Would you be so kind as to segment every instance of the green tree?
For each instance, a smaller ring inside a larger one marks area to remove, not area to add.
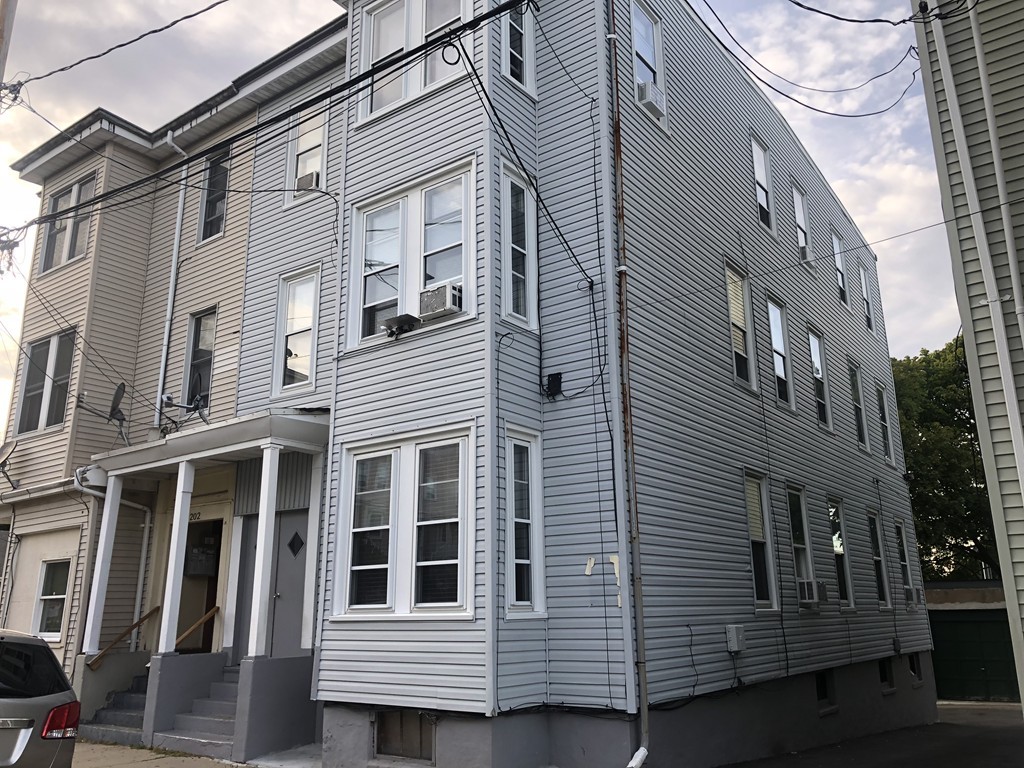
[[[986,564],[998,575],[998,558],[964,351],[957,338],[942,349],[892,361],[907,470],[911,474],[910,490],[925,580],[982,578]]]

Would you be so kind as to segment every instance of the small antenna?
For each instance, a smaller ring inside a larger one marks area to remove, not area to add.
[[[161,410],[168,408],[183,408],[187,415],[185,419],[177,421],[168,416],[164,415],[173,425],[172,431],[176,431],[188,421],[192,414],[197,414],[204,424],[209,425],[210,423],[205,406],[205,397],[202,393],[202,374],[198,371],[194,371],[190,381],[189,392],[197,392],[190,403],[176,403],[171,395],[167,394],[162,395]]]
[[[10,459],[17,446],[17,441],[8,441],[0,445],[0,472],[12,487],[13,490],[19,488],[19,482],[10,478],[8,471],[10,464]]]
[[[120,407],[127,386],[122,381],[116,388],[109,411],[105,413],[91,406],[86,403],[87,391],[77,396],[76,407],[80,408],[91,414],[103,419],[109,423],[116,423],[118,430],[118,434],[126,446],[131,446],[124,428],[125,416]]]

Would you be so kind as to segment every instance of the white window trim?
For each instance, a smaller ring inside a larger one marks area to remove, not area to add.
[[[794,225],[797,236],[798,258],[803,265],[812,271],[815,265],[809,226],[809,216],[806,193],[794,182],[793,187],[794,213]],[[800,253],[799,233],[802,228],[805,239],[804,254]]]
[[[771,153],[766,144],[755,135],[751,135],[751,145],[752,179],[755,183],[754,210],[758,223],[768,231],[774,234],[776,230],[777,215],[776,202],[772,190],[773,178],[771,164]],[[764,188],[767,201],[767,208],[769,223],[765,224],[760,215],[760,203],[757,198],[757,192],[761,184],[757,177],[757,164],[754,154],[759,150],[764,161],[765,173]]]
[[[662,20],[650,5],[642,0],[632,0],[630,11],[630,50],[632,59],[634,100],[641,112],[661,127],[667,130],[669,113],[666,65],[664,52]],[[636,62],[637,54],[635,30],[633,28],[633,10],[634,6],[647,16],[654,26],[656,64],[654,84],[664,94],[666,105],[665,115],[659,119],[641,104],[639,98],[639,88],[636,70]]]
[[[180,403],[187,406],[192,405],[188,401],[188,397],[191,380],[191,371],[193,360],[193,347],[196,329],[196,319],[213,314],[214,318],[214,347],[211,352],[209,389],[205,409],[208,413],[213,401],[213,382],[217,353],[216,339],[219,322],[219,306],[214,306],[190,314],[187,334]]]
[[[837,232],[833,229],[831,232],[836,284],[836,288],[840,301],[849,309],[850,305],[849,296],[849,272],[845,252],[844,238]]]
[[[841,498],[834,496],[828,496],[826,500],[827,508],[834,502],[836,506],[840,532],[842,539],[844,551],[843,556],[843,564],[847,595],[845,600],[839,595],[837,586],[837,596],[842,608],[855,608],[855,592],[852,577],[851,560],[849,550],[849,539],[847,534],[844,504]]]
[[[505,460],[506,510],[506,585],[505,589],[506,619],[529,618],[539,618],[546,615],[546,586],[545,568],[543,479],[540,434],[511,425],[506,430]],[[512,448],[516,445],[527,446],[530,452],[530,503],[531,588],[533,600],[529,602],[518,602],[511,600],[515,582],[515,547],[514,530],[515,520]]]
[[[914,583],[905,525],[897,520],[894,524],[898,547],[897,554],[903,583],[905,606],[907,610],[915,609],[914,594]],[[899,558],[901,545],[903,558]]]
[[[403,81],[403,97],[393,103],[370,112],[370,90],[359,102],[359,122],[363,123],[393,112],[423,96],[445,87],[455,81],[468,76],[464,66],[450,75],[428,85],[424,85],[425,75],[425,57],[415,62],[401,65],[389,73],[385,77],[401,77]],[[425,16],[423,9],[423,0],[381,0],[364,8],[360,28],[366,44],[362,45],[361,62],[361,71],[366,72],[372,68],[370,39],[372,25],[371,16],[385,7],[397,1],[405,3],[405,22],[406,30],[404,52],[426,43]],[[459,22],[464,23],[472,19],[471,0],[461,0],[461,11]],[[472,56],[474,48],[471,42],[465,46]]]
[[[744,507],[747,519],[748,533],[748,542],[752,543],[754,539],[749,528],[749,509],[746,504],[746,483],[748,479],[757,482],[761,508],[762,526],[764,530],[765,555],[769,597],[769,601],[758,601],[756,594],[756,578],[754,574],[753,551],[752,546],[750,552],[752,575],[752,582],[755,611],[773,611],[778,609],[778,590],[774,559],[775,551],[772,545],[773,537],[772,519],[769,510],[770,500],[764,476],[747,470],[743,475],[744,487]]]
[[[874,309],[874,305],[871,299],[871,287],[869,281],[868,271],[862,262],[859,267],[861,282],[862,306],[865,323],[867,330],[875,335],[877,326]]]
[[[775,367],[776,341],[774,331],[771,326],[771,308],[775,307],[779,312],[781,331],[781,341],[783,348],[780,353],[783,357],[784,376],[788,395],[788,401],[781,399],[778,394],[777,382],[773,388],[778,405],[792,410],[796,410],[796,396],[792,373],[791,354],[791,346],[789,336],[787,311],[785,303],[770,295],[767,299],[769,322],[769,334],[772,352],[772,379],[776,378]]]
[[[519,88],[535,99],[537,98],[536,83],[535,19],[532,6],[527,4],[524,8],[523,21],[523,52],[524,82],[520,82],[511,74],[510,61],[510,25],[511,11],[502,15],[502,73]]]
[[[80,260],[84,260],[88,255],[92,210],[85,212],[80,212],[65,219],[65,239],[60,254],[55,254],[53,262],[50,267],[44,269],[43,265],[51,232],[51,225],[47,224],[44,228],[43,235],[40,239],[43,244],[39,253],[39,276],[51,274],[64,265]],[[93,197],[99,194],[98,185],[98,176],[94,173],[90,173],[69,186],[62,188],[48,197],[47,204],[47,214],[57,213],[52,210],[53,202],[70,191],[71,201],[70,206],[76,206],[83,202],[81,198],[81,188],[90,181],[94,183]],[[78,217],[84,220],[86,243],[83,255],[78,257],[72,257],[71,252],[72,237]]]
[[[67,417],[66,411],[67,403],[65,403],[65,418],[58,423],[46,427],[45,421],[53,391],[59,342],[60,337],[68,333],[74,334],[71,366],[69,370],[68,393],[68,401],[71,400],[72,385],[75,368],[75,356],[77,352],[77,329],[69,328],[28,345],[28,354],[22,354],[24,361],[21,371],[16,409],[12,429],[16,437],[28,436],[46,431],[62,429]],[[31,358],[31,348],[43,343],[48,343],[49,347],[40,409],[36,428],[19,431],[29,369],[32,365]]]
[[[877,512],[869,509],[867,515],[868,535],[871,539],[871,519],[875,520],[875,541],[871,543],[870,551],[872,560],[872,568],[871,573],[873,591],[877,599],[877,586],[875,564],[879,564],[885,598],[877,601],[880,608],[887,609],[892,608],[892,594],[885,562],[884,538],[881,519]],[[874,555],[876,546],[878,554]]]
[[[230,196],[227,191],[230,187],[231,167],[231,154],[226,151],[209,158],[206,162],[203,173],[203,179],[202,190],[198,215],[196,245],[201,246],[225,236],[227,225],[228,203]],[[218,233],[204,238],[203,233],[206,221],[206,209],[209,186],[210,169],[212,160],[223,160],[223,164],[228,174],[225,183],[225,198],[223,218],[221,229]]]
[[[882,454],[885,462],[895,467],[895,445],[893,441],[893,434],[891,422],[892,416],[887,389],[881,384],[876,382],[876,403],[884,409],[884,413],[880,410],[879,415],[880,429],[882,436]],[[888,455],[885,454],[887,444],[888,446]]]
[[[870,440],[863,382],[863,372],[857,363],[850,361],[849,367],[851,382],[851,406],[855,420],[855,436],[859,446],[865,451],[870,453]],[[864,440],[859,439],[858,429],[863,432]],[[860,415],[858,420],[857,410],[859,402]],[[852,400],[855,395],[856,401]]]
[[[538,235],[536,199],[530,185],[524,182],[520,175],[505,167],[502,178],[501,218],[502,274],[502,314],[505,319],[534,331],[539,327],[538,316]],[[510,203],[512,182],[522,188],[525,194],[526,231],[527,239],[526,268],[526,299],[527,315],[523,316],[514,313],[512,307],[512,257],[511,228],[511,210]]]
[[[348,349],[391,342],[383,333],[362,337],[363,283],[363,260],[366,216],[395,202],[403,202],[403,224],[401,248],[400,273],[412,255],[416,262],[411,274],[406,269],[399,295],[399,311],[417,315],[419,311],[418,299],[420,288],[412,289],[411,284],[419,285],[422,272],[422,252],[412,254],[412,245],[408,242],[409,230],[406,207],[409,196],[419,195],[422,210],[422,194],[426,189],[460,176],[464,179],[463,239],[464,247],[462,311],[439,321],[435,321],[416,329],[405,335],[410,335],[475,316],[477,259],[476,248],[476,162],[455,164],[354,206],[352,214],[353,232],[351,248],[348,329]],[[419,225],[423,219],[417,214],[415,223]],[[415,294],[413,307],[407,306]]]
[[[320,301],[320,286],[321,268],[317,266],[282,276],[279,281],[272,369],[273,380],[272,397],[281,397],[316,389],[317,349]],[[287,385],[282,384],[284,372],[283,354],[285,350],[285,341],[287,322],[288,287],[290,283],[300,281],[311,277],[313,281],[313,300],[310,351],[310,372],[308,381]]]
[[[809,356],[808,360],[811,365],[811,376],[812,394],[815,404],[815,421],[821,428],[832,430],[833,419],[830,402],[830,396],[824,335],[811,326],[808,331]],[[813,367],[813,343],[811,336],[815,337],[818,341],[818,349],[821,359],[821,379],[823,387],[823,396],[825,409],[826,421],[822,423],[817,414],[817,395],[814,389],[816,378]]]
[[[470,425],[438,432],[417,432],[386,441],[361,442],[347,446],[344,454],[340,498],[344,499],[338,514],[338,536],[336,542],[331,621],[348,621],[474,619],[476,596],[474,586],[475,566],[476,506],[474,496],[477,481],[473,457],[476,444],[476,428]],[[419,449],[456,442],[460,445],[460,493],[459,542],[460,568],[459,601],[454,604],[418,606],[414,603],[415,576],[415,500]],[[392,514],[390,520],[388,580],[388,604],[384,606],[349,606],[349,597],[355,466],[357,459],[388,454],[395,456],[392,466]]]
[[[35,593],[35,601],[32,622],[32,632],[50,644],[59,644],[62,640],[67,626],[68,614],[70,605],[69,590],[72,581],[75,576],[75,561],[73,557],[67,556],[63,557],[54,557],[41,561],[37,586]],[[55,599],[57,597],[43,598],[42,593],[47,565],[60,562],[68,562],[69,566],[68,575],[68,582],[65,586],[64,601],[64,606],[61,618],[61,630],[57,633],[44,633],[39,631],[39,623],[42,617],[42,605],[44,600]]]
[[[744,387],[756,391],[758,387],[758,381],[756,359],[756,349],[749,279],[746,273],[730,262],[726,262],[726,302],[728,330],[728,348],[730,356],[730,364],[735,382]],[[740,278],[746,326],[746,351],[749,380],[745,380],[737,374],[732,339],[733,324],[729,299],[730,272]]]
[[[794,579],[797,590],[798,603],[801,608],[816,607],[818,600],[817,583],[815,578],[814,555],[809,530],[805,489],[794,486],[787,486],[786,493],[787,514],[790,520],[792,549],[794,556]],[[801,519],[804,541],[803,545],[797,545],[792,529],[792,515],[789,509],[789,497],[792,493],[799,496],[801,509]],[[803,546],[807,560],[808,576],[803,581],[811,584],[811,600],[800,597],[800,587],[801,581],[797,567],[797,546]]]
[[[331,108],[331,102],[324,102],[312,108],[318,110],[322,108],[323,122],[321,140],[321,156],[319,186],[300,192],[295,189],[297,166],[297,153],[299,132],[302,116],[302,111],[290,117],[290,127],[288,135],[286,166],[286,175],[284,181],[284,208],[314,199],[319,199],[323,196],[314,193],[316,189],[326,190],[327,159]]]

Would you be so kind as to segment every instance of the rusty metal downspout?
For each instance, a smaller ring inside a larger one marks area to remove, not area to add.
[[[636,649],[636,671],[638,679],[638,706],[640,719],[641,743],[626,768],[641,768],[649,754],[649,717],[640,542],[629,362],[629,345],[627,255],[625,224],[625,199],[623,177],[619,65],[615,0],[608,0],[610,54],[613,85],[612,90],[612,118],[617,262],[616,272],[619,296],[619,348],[625,451],[625,459],[630,545],[631,549],[630,568],[633,596]]]

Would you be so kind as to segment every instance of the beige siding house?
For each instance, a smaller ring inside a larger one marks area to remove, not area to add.
[[[1024,387],[1024,295],[1021,260],[1024,249],[1024,101],[1020,100],[1024,79],[1024,6],[1016,0],[988,0],[970,5],[970,11],[952,13],[952,18],[917,27],[931,125],[953,266],[953,272],[996,535],[1019,686],[1024,690],[1024,500],[1021,493],[1024,474],[1024,431],[1021,424]]]

